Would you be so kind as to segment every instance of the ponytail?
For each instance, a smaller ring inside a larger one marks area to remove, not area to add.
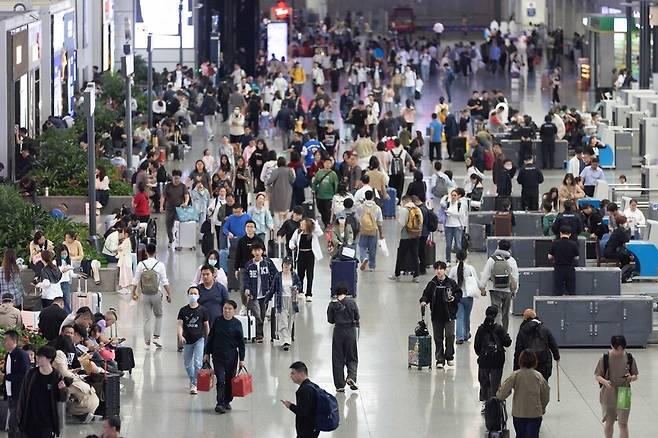
[[[463,286],[464,278],[464,261],[460,260],[458,264],[457,273],[457,280],[458,286],[462,287]]]

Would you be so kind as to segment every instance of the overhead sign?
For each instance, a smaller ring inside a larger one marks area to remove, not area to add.
[[[284,1],[280,1],[277,5],[271,8],[271,19],[274,20],[284,21],[289,19],[292,15],[293,11],[293,8],[287,5]]]

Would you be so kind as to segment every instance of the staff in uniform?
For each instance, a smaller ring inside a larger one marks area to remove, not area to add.
[[[360,317],[357,304],[352,298],[347,296],[348,291],[346,284],[342,283],[337,286],[334,297],[328,306],[327,315],[328,322],[335,325],[332,342],[332,361],[334,382],[337,392],[344,392],[346,383],[353,391],[358,389],[356,382],[358,362],[357,337],[357,329]],[[347,378],[345,380],[344,369],[347,365]]]
[[[560,228],[560,238],[553,242],[548,255],[549,260],[554,261],[554,271],[553,275],[554,283],[554,290],[556,295],[562,295],[565,293],[569,295],[575,295],[576,275],[575,270],[576,264],[579,258],[579,248],[577,243],[571,239],[571,228],[565,225]]]

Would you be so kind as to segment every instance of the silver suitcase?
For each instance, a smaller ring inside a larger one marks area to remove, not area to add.
[[[186,222],[176,222],[175,229],[175,240],[176,244],[175,246],[176,250],[186,249],[190,249],[195,250],[198,241],[197,234],[197,222],[193,221]]]

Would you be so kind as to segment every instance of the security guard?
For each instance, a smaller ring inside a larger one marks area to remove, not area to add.
[[[574,240],[570,239],[571,229],[565,225],[559,229],[560,237],[553,242],[548,255],[549,260],[554,261],[554,293],[557,295],[575,295],[576,276],[575,271],[576,264],[579,258],[579,250],[578,245]]]
[[[552,169],[554,165],[555,145],[557,133],[557,127],[552,121],[552,114],[550,113],[544,117],[544,122],[539,130],[541,141],[542,160],[543,168],[548,169]]]
[[[544,180],[543,174],[539,168],[534,165],[532,156],[524,158],[524,164],[520,169],[517,178],[517,182],[522,186],[521,197],[522,209],[528,211],[534,211],[538,209],[539,197],[539,186]]]
[[[570,235],[570,239],[577,242],[578,236],[584,229],[582,217],[579,211],[574,209],[574,205],[572,200],[566,200],[564,203],[564,212],[560,213],[553,224],[551,228],[555,236],[559,236],[560,231],[563,226],[568,226],[571,232]]]

